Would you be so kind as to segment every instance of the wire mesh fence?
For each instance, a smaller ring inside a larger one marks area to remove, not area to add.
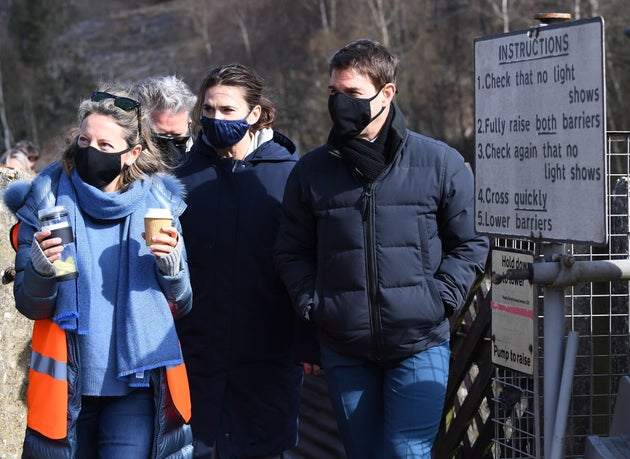
[[[565,334],[572,330],[579,332],[580,336],[574,374],[571,403],[565,436],[565,458],[579,458],[583,455],[587,435],[607,435],[620,379],[629,372],[630,341],[629,324],[629,282],[624,280],[610,282],[582,283],[565,289]],[[532,377],[507,368],[496,367],[493,383],[493,392],[495,432],[492,450],[494,458],[542,458],[544,423],[542,416],[544,400],[542,389],[544,349],[543,344],[544,336],[543,332],[544,302],[541,288],[537,287],[537,317],[535,358],[537,362]],[[604,246],[566,244],[566,251],[580,261],[628,259],[629,224],[628,205],[629,201],[628,186],[630,179],[630,132],[607,132],[607,189],[609,229],[608,243]],[[516,249],[533,255],[535,260],[539,257],[540,243],[515,239],[500,238],[493,241],[495,248]]]

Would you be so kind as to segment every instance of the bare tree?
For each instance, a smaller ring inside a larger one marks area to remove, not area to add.
[[[6,113],[6,106],[4,100],[4,96],[2,75],[1,58],[0,61],[0,122],[2,125],[3,137],[4,145],[4,149],[7,150],[11,147],[11,134]]]
[[[236,15],[235,19],[241,33],[241,37],[244,45],[247,57],[249,61],[252,61],[252,51],[249,36],[248,29],[245,20],[246,19],[245,15],[242,11],[238,11]]]
[[[495,12],[495,14],[501,18],[503,25],[503,32],[505,33],[509,32],[510,28],[509,16],[508,11],[508,0],[500,0],[496,2],[492,2],[492,6]],[[500,2],[500,7],[499,5]]]
[[[457,144],[465,143],[473,117],[472,44],[476,37],[528,28],[534,23],[532,13],[563,10],[573,12],[576,18],[603,13],[606,18],[606,34],[609,125],[623,129],[627,117],[623,97],[630,89],[630,63],[626,49],[630,40],[622,34],[623,26],[630,26],[630,11],[622,0],[485,0],[478,2],[459,2],[439,0],[358,0],[347,2],[336,0],[205,0],[182,0],[151,21],[147,19],[145,27],[173,24],[173,15],[183,18],[188,38],[176,54],[159,51],[168,41],[166,32],[164,42],[143,43],[138,31],[137,16],[124,16],[131,7],[123,0],[111,0],[119,11],[117,24],[130,21],[115,34],[85,32],[108,26],[107,22],[93,11],[104,11],[98,0],[65,2],[82,6],[80,17],[63,16],[52,25],[49,15],[59,13],[59,7],[33,24],[35,9],[26,7],[33,0],[13,0],[12,5],[24,4],[20,38],[10,36],[15,43],[2,39],[3,55],[4,102],[9,131],[14,135],[39,136],[45,145],[53,132],[59,132],[60,109],[77,99],[76,73],[85,70],[96,80],[104,75],[114,77],[124,69],[133,78],[133,72],[177,68],[188,81],[196,81],[207,68],[225,62],[243,61],[263,74],[278,96],[279,122],[286,133],[309,146],[325,140],[330,124],[326,109],[327,59],[341,46],[359,37],[373,37],[386,45],[401,58],[397,100],[410,127]],[[84,56],[97,54],[110,63],[114,49],[119,63],[124,64],[124,46],[109,47],[101,41],[110,35],[120,42],[149,47],[154,51],[151,65],[136,66],[130,56],[129,65],[86,66]],[[36,54],[30,51],[24,54],[25,62],[10,57],[18,55],[29,40],[41,51],[42,62],[28,66]],[[133,5],[148,9],[167,3],[153,0],[135,0]],[[57,2],[38,0],[40,11],[49,4]],[[73,63],[72,50],[81,50],[81,56]],[[55,37],[45,40],[42,47],[36,37]],[[100,41],[90,43],[90,37],[100,37]],[[23,98],[24,87],[32,99]],[[70,46],[59,49],[61,41]]]
[[[327,32],[331,30],[335,30],[336,24],[336,0],[315,0],[319,11],[319,15],[321,19],[321,25],[323,30]]]
[[[193,25],[193,31],[198,33],[202,41],[206,59],[210,60],[212,56],[212,45],[208,31],[210,26],[209,25],[210,13],[212,10],[210,2],[203,2],[200,7],[198,0],[190,0],[183,3],[183,7],[190,18]]]
[[[390,46],[389,31],[388,32],[389,25],[389,21],[386,17],[383,5],[383,0],[368,0],[368,5],[374,22],[377,28],[380,32],[381,40],[383,44],[388,47]]]

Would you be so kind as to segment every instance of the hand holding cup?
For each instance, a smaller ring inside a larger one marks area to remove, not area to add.
[[[172,220],[173,218],[169,209],[163,208],[148,208],[144,218],[145,228],[145,237],[146,245],[150,246],[158,242],[155,238],[162,236],[168,236],[170,235],[161,228],[166,227],[172,227]]]

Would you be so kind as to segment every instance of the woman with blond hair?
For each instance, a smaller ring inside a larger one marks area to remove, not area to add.
[[[190,409],[187,381],[174,321],[190,312],[192,301],[186,257],[178,219],[185,207],[182,187],[176,178],[163,173],[164,166],[151,141],[147,115],[124,85],[106,84],[78,106],[79,129],[59,160],[40,172],[21,199],[13,199],[20,224],[14,292],[18,311],[35,321],[27,398],[28,416],[23,458],[176,458],[192,456],[191,432],[187,424]],[[55,277],[55,264],[66,249],[60,236],[40,227],[38,216],[40,210],[63,205],[73,231],[78,277],[61,281]],[[145,242],[143,220],[147,208],[166,207],[173,216],[173,225],[161,227],[162,233]]]

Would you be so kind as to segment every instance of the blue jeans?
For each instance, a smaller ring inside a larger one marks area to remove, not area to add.
[[[123,458],[146,459],[150,457],[153,441],[155,407],[152,389],[142,389],[135,390],[126,396],[118,397],[82,397],[82,407],[77,423],[78,459],[118,459]]]
[[[323,346],[321,350],[321,358],[332,404],[348,459],[430,459],[432,448],[441,420],[448,377],[450,350],[448,341],[411,356],[390,367],[382,367],[366,361],[342,356]]]

